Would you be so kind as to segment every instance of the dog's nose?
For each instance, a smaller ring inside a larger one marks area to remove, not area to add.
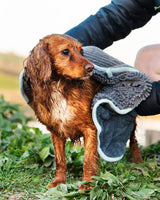
[[[84,67],[84,68],[87,72],[91,72],[93,70],[94,66],[91,64],[86,64]]]

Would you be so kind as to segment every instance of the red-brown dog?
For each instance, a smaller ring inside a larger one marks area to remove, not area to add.
[[[92,176],[97,174],[98,167],[97,164],[98,155],[97,150],[97,141],[96,128],[93,124],[90,105],[94,95],[102,86],[94,80],[90,78],[94,67],[90,61],[83,57],[83,52],[81,44],[76,40],[68,36],[64,35],[53,34],[42,39],[32,51],[26,62],[23,79],[23,88],[29,100],[29,104],[34,111],[39,121],[46,125],[47,129],[51,132],[51,136],[54,147],[56,166],[56,174],[53,182],[49,184],[49,187],[54,187],[61,183],[66,183],[66,167],[65,144],[67,137],[74,141],[83,136],[84,138],[84,143],[85,151],[83,165],[83,181],[88,181],[92,180]],[[135,153],[134,158],[139,160],[138,146],[135,140],[134,132],[131,139],[132,145]],[[81,185],[80,189],[85,189],[85,187]]]

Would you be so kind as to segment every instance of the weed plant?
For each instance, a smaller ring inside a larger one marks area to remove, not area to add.
[[[93,186],[92,190],[85,193],[77,189],[81,185],[82,170],[84,150],[83,146],[77,145],[73,146],[69,140],[66,145],[67,165],[68,169],[67,176],[67,180],[68,184],[63,184],[51,189],[46,188],[47,184],[53,180],[55,172],[55,166],[53,149],[50,137],[50,134],[43,134],[38,128],[34,128],[27,126],[27,122],[34,119],[26,117],[21,110],[19,105],[12,105],[5,101],[2,96],[0,99],[0,200],[22,199],[63,200],[73,199],[80,200],[138,200],[151,199],[156,200],[160,199],[160,143],[155,144],[145,148],[141,147],[142,155],[144,159],[144,164],[139,164],[137,165],[127,159],[130,155],[130,150],[126,149],[126,154],[121,161],[112,163],[105,162],[104,160],[100,159],[99,166],[99,175],[94,177],[94,180],[89,183]]]

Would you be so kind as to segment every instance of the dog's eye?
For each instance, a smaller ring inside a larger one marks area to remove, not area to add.
[[[62,54],[66,56],[68,56],[70,52],[69,49],[66,49],[62,51]]]
[[[83,57],[84,53],[83,48],[82,50],[81,48],[80,53]]]

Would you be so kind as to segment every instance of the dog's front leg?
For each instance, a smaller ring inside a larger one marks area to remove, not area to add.
[[[85,131],[84,136],[84,141],[85,149],[83,165],[83,177],[82,181],[90,181],[94,178],[91,177],[97,175],[98,169],[98,158],[99,158],[97,150],[97,139],[96,130],[94,129],[89,129],[89,128]],[[90,188],[90,186],[88,185],[83,185],[78,189],[86,191],[85,190]]]
[[[56,163],[56,172],[55,177],[53,181],[54,182],[52,182],[47,186],[51,188],[56,186],[62,183],[66,183],[66,163],[65,146],[65,141],[66,143],[65,139],[63,139],[52,133],[51,132],[51,137],[54,148],[55,159]]]

